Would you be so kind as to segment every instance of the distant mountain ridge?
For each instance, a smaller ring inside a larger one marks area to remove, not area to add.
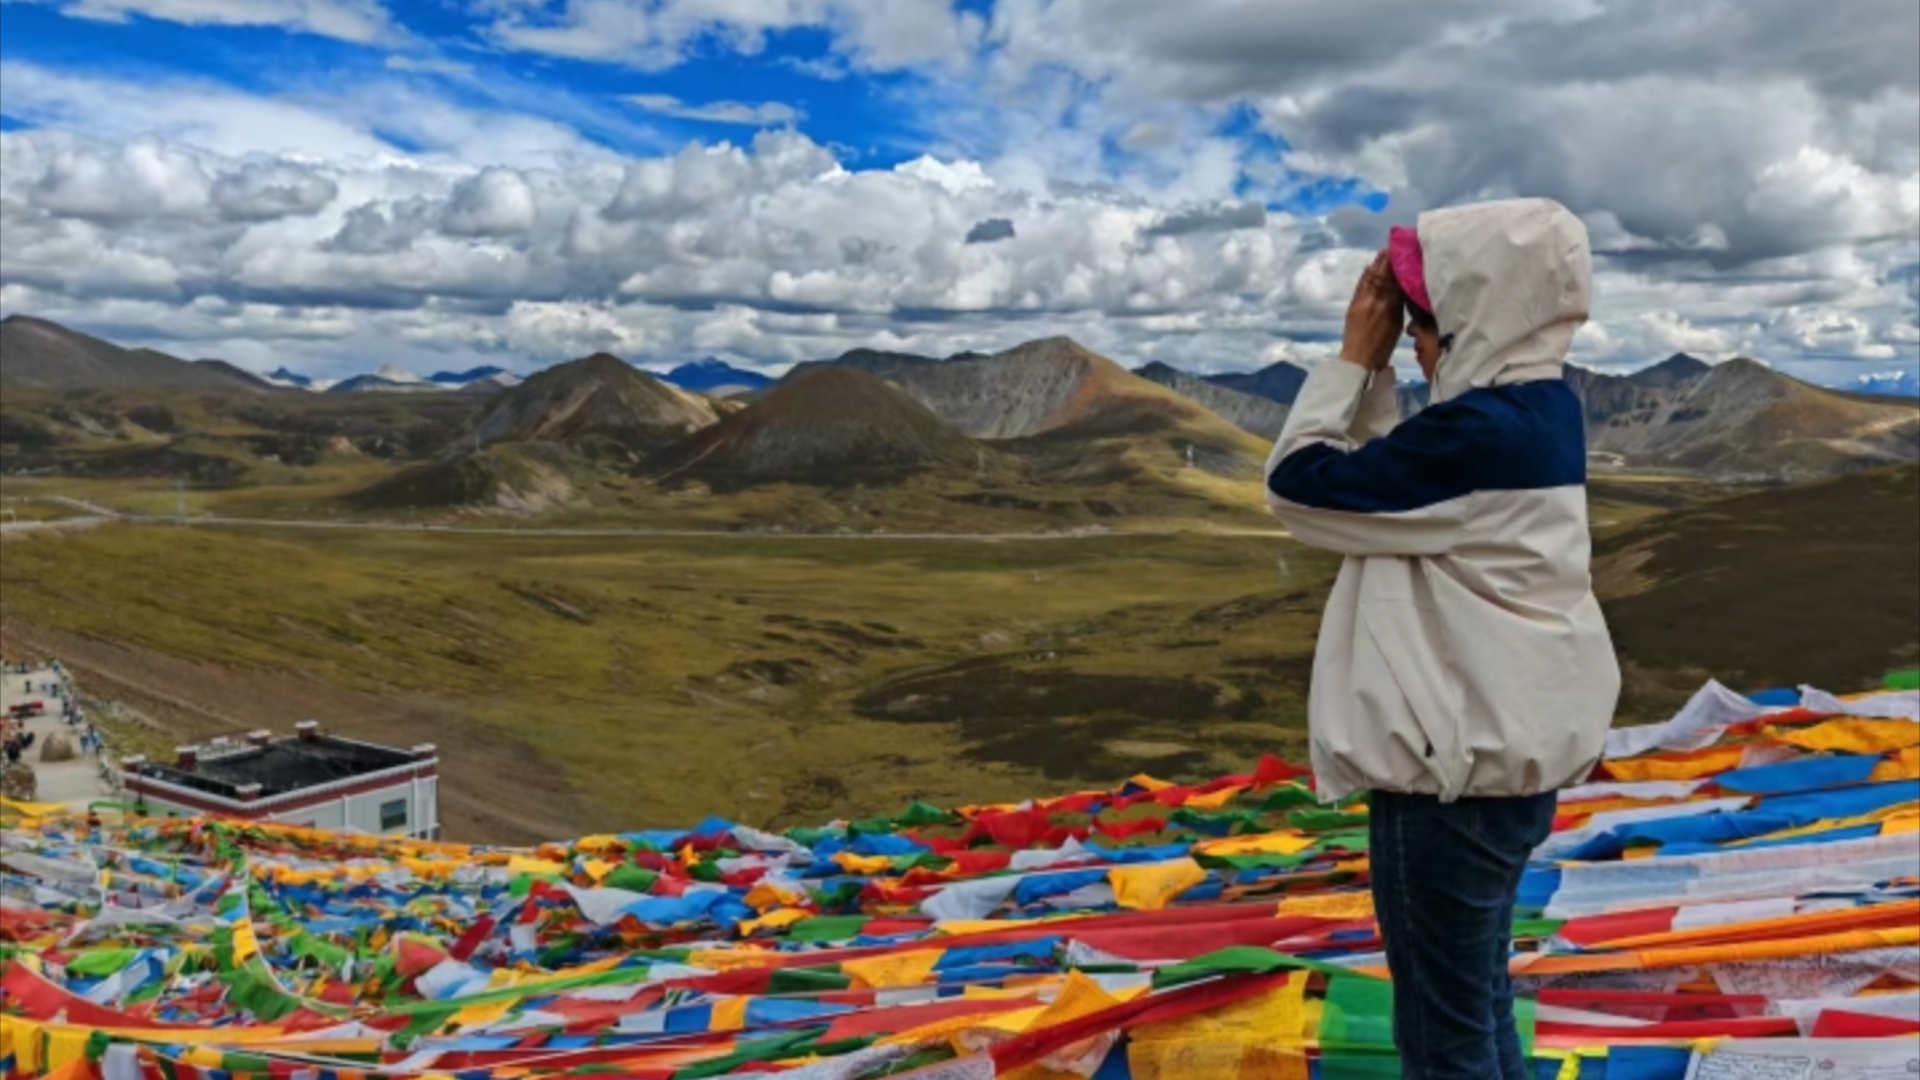
[[[1280,361],[1253,372],[1222,373],[1204,376],[1207,382],[1228,389],[1274,401],[1290,407],[1295,401],[1308,373],[1307,369],[1287,361]]]
[[[1264,396],[1241,391],[1219,382],[1217,377],[1198,377],[1157,360],[1134,370],[1134,374],[1181,394],[1246,431],[1267,440],[1277,438],[1289,412],[1289,404]]]
[[[740,368],[716,357],[682,364],[657,377],[670,384],[692,392],[720,396],[761,390],[774,384],[775,379],[759,372]]]

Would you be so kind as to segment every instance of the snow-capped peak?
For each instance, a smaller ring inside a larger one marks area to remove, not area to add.
[[[375,377],[391,382],[400,383],[416,383],[424,381],[421,377],[409,371],[390,365],[381,366],[375,373]]]

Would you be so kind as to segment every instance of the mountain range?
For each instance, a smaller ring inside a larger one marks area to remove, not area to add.
[[[495,366],[421,377],[394,367],[335,383],[326,394],[293,393],[301,377],[283,368],[263,377],[218,360],[186,361],[150,350],[131,350],[39,320],[15,316],[0,323],[0,382],[47,392],[95,391],[137,397],[153,390],[273,397],[275,409],[248,411],[249,422],[279,425],[250,438],[260,446],[281,446],[287,424],[300,440],[345,430],[337,417],[301,419],[304,405],[358,392],[393,401],[442,402],[400,431],[368,440],[365,452],[407,455],[442,479],[416,474],[406,490],[485,492],[495,478],[556,471],[580,481],[604,471],[643,480],[702,481],[716,491],[773,482],[832,483],[836,469],[843,478],[945,476],[958,485],[997,470],[1014,483],[1192,488],[1206,477],[1252,481],[1307,373],[1285,361],[1251,373],[1200,375],[1155,362],[1133,372],[1067,338],[1042,339],[998,353],[933,356],[863,349],[795,366],[777,382],[711,358],[656,375],[604,353],[547,368],[523,382]],[[1569,366],[1565,377],[1583,402],[1590,448],[1599,463],[1757,478],[1814,476],[1920,457],[1920,402],[1812,386],[1745,358],[1714,365],[1681,353],[1640,371],[1621,376]],[[97,441],[117,428],[113,416],[10,401],[0,441],[49,448]],[[135,423],[155,435],[182,430],[178,416],[156,417],[149,408]],[[1427,387],[1416,382],[1400,388],[1403,413],[1425,407]]]

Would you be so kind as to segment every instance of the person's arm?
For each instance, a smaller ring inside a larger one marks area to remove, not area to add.
[[[1444,553],[1457,544],[1466,520],[1466,503],[1473,486],[1468,475],[1473,454],[1466,425],[1454,423],[1451,409],[1431,410],[1398,425],[1387,435],[1358,446],[1349,436],[1365,385],[1365,372],[1350,364],[1328,363],[1310,376],[1267,465],[1267,502],[1275,514],[1303,544],[1349,555],[1425,556]]]
[[[1459,482],[1470,459],[1462,427],[1447,423],[1446,413],[1426,414],[1399,425],[1390,358],[1404,324],[1404,304],[1383,250],[1361,276],[1347,311],[1340,360],[1319,364],[1303,386],[1266,466],[1267,496],[1271,510],[1302,543],[1350,555],[1433,555],[1451,549],[1464,523],[1466,488]]]

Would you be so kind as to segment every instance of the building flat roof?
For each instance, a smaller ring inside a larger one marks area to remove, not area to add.
[[[129,766],[135,774],[238,800],[242,786],[259,784],[261,797],[272,797],[404,765],[418,759],[407,751],[321,736],[273,741],[263,746],[243,745],[224,752],[200,747],[198,759],[190,765],[147,763]]]

